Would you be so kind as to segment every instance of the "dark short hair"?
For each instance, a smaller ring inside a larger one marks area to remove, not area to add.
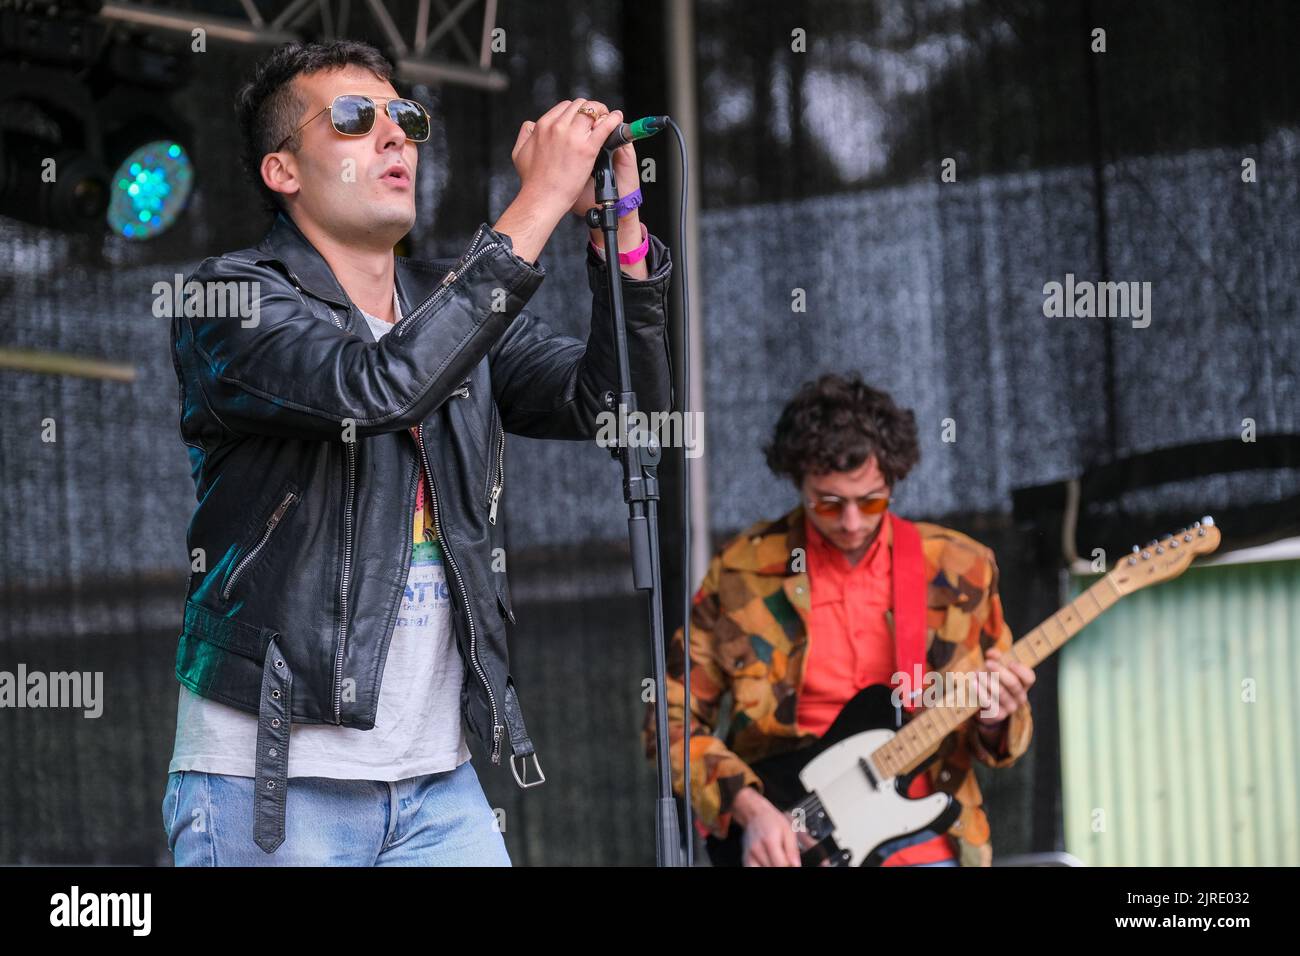
[[[763,449],[769,468],[778,476],[786,476],[800,489],[805,476],[856,470],[873,455],[890,487],[902,480],[921,458],[914,412],[897,406],[889,394],[865,384],[857,374],[850,378],[827,372],[814,381],[804,383],[783,410],[776,425],[771,443]]]
[[[251,79],[241,87],[236,96],[236,112],[242,139],[242,162],[246,173],[261,195],[265,207],[271,214],[282,208],[282,197],[264,185],[260,172],[261,159],[293,133],[285,147],[294,150],[301,148],[301,133],[294,130],[306,105],[294,91],[291,82],[296,76],[353,66],[358,66],[369,70],[382,80],[392,81],[393,65],[373,46],[360,41],[336,40],[331,42],[289,43],[275,48],[255,66]]]

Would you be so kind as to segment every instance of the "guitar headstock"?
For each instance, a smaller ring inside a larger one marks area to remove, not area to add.
[[[1150,542],[1144,547],[1134,546],[1131,554],[1120,560],[1108,576],[1120,594],[1126,595],[1153,584],[1170,580],[1182,574],[1197,555],[1210,554],[1218,548],[1222,536],[1212,517],[1206,516],[1189,527]]]

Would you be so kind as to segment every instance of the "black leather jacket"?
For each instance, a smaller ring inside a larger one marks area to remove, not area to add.
[[[539,438],[593,440],[606,391],[619,392],[604,261],[586,251],[593,310],[587,342],[558,334],[524,308],[546,272],[514,254],[510,238],[484,223],[459,261],[397,259],[396,276],[403,317],[378,343],[322,257],[284,213],[257,246],[204,260],[187,281],[171,327],[173,358],[180,388],[180,431],[188,449],[198,503],[186,536],[193,561],[176,661],[176,678],[196,693],[258,715],[254,839],[269,854],[283,842],[290,723],[333,723],[362,731],[373,728],[386,654],[408,574],[413,544],[410,531],[421,466],[427,471],[436,523],[449,566],[455,635],[466,669],[460,708],[467,727],[499,759],[505,743],[520,787],[544,780],[524,723],[507,658],[506,620],[513,622],[498,507],[503,485],[505,432]],[[651,235],[648,280],[623,279],[632,378],[643,411],[670,409],[672,396],[665,313],[671,266],[667,248]],[[540,779],[527,781],[529,755]]]

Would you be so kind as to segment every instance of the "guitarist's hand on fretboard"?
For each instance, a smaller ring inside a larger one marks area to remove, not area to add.
[[[1027,693],[1037,678],[1032,669],[1016,661],[1003,662],[1000,658],[1002,653],[998,648],[990,648],[985,655],[984,669],[989,673],[993,682],[990,701],[995,711],[990,717],[981,712],[976,720],[985,728],[1000,730],[1002,723],[1015,711],[1021,707],[1028,707]]]

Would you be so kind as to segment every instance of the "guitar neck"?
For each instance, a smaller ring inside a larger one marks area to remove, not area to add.
[[[982,708],[973,682],[959,688],[945,687],[942,704],[924,709],[898,731],[891,740],[872,753],[872,762],[885,776],[896,776],[909,772],[924,763],[946,737]],[[1016,661],[1033,669],[1119,600],[1121,593],[1108,573],[1072,601],[1014,643],[1012,649],[1000,659],[1004,662]]]

